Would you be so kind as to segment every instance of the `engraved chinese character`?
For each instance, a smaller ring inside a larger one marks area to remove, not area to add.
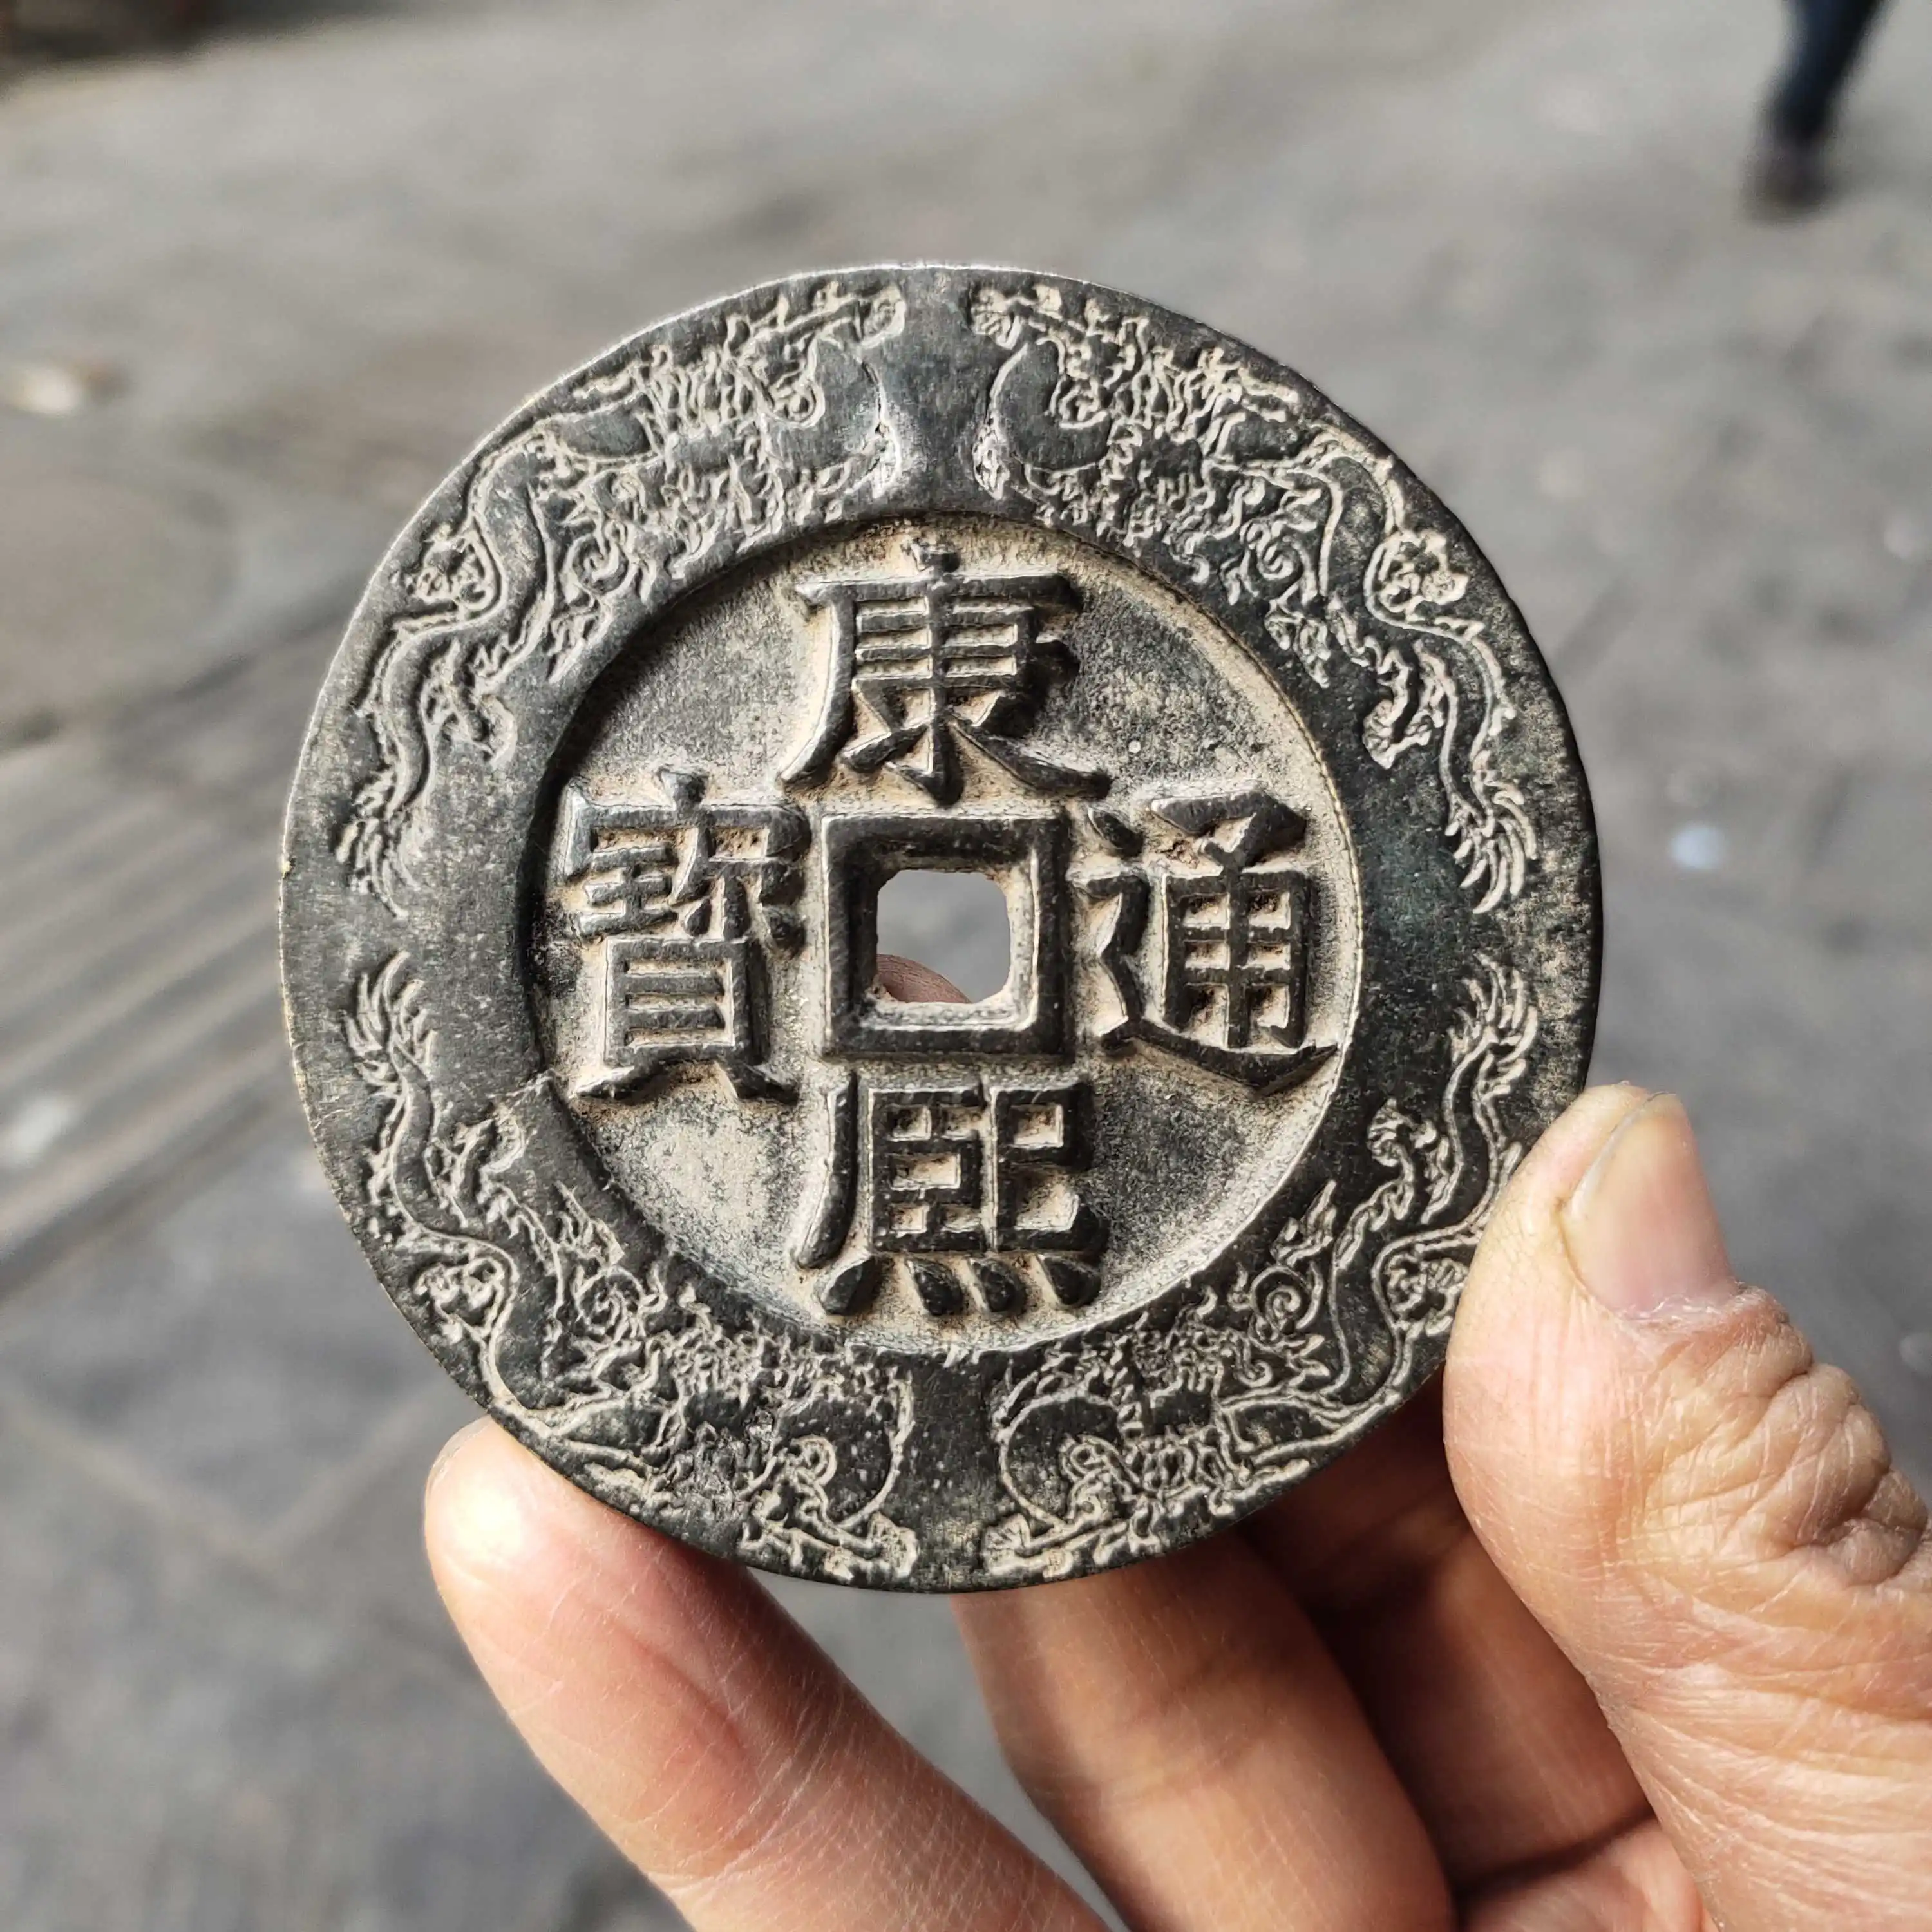
[[[1122,1007],[1123,1018],[1102,1036],[1112,1046],[1138,1040],[1267,1095],[1300,1083],[1332,1055],[1333,1047],[1306,1041],[1306,1000],[1315,887],[1306,872],[1276,860],[1302,844],[1306,824],[1298,812],[1269,794],[1253,788],[1240,793],[1154,801],[1152,815],[1181,836],[1179,849],[1154,862],[1088,880],[1089,896],[1116,904],[1099,956]],[[1093,821],[1120,856],[1139,858],[1144,841],[1114,813],[1101,813]],[[1148,1000],[1136,960],[1152,924],[1157,953],[1154,1000]]]
[[[797,947],[802,930],[794,908],[802,887],[802,856],[809,836],[803,817],[786,806],[706,803],[700,776],[668,768],[658,773],[666,803],[599,803],[576,785],[566,788],[556,880],[564,931],[596,951],[602,985],[602,1066],[578,1083],[578,1092],[613,1096],[633,1092],[674,1065],[716,1064],[741,1098],[792,1098],[792,1092],[760,1066],[759,992],[762,941],[784,952]]]
[[[1067,579],[1055,574],[963,574],[956,552],[917,541],[909,547],[918,569],[902,577],[807,580],[798,587],[808,604],[830,614],[831,662],[821,716],[812,742],[783,776],[787,784],[818,782],[836,762],[862,776],[888,767],[945,806],[957,802],[964,784],[959,746],[969,746],[1029,789],[1049,796],[1101,796],[1108,788],[1105,775],[1054,764],[1018,743],[1016,734],[1030,726],[1052,682],[1074,668],[1058,627],[1078,606]]]
[[[910,1252],[977,1252],[987,1246],[983,1211],[985,1095],[977,1081],[948,1085],[900,1088],[874,1085],[866,1093],[862,1166],[868,1244],[874,1249]]]
[[[830,1140],[825,1182],[794,1247],[794,1258],[806,1269],[824,1269],[842,1252],[857,1221],[865,1252],[828,1272],[818,1289],[821,1305],[834,1315],[859,1312],[874,1299],[898,1257],[926,1312],[942,1319],[965,1310],[969,1284],[990,1312],[1006,1314],[1022,1310],[1038,1286],[1030,1261],[1054,1295],[1067,1306],[1090,1303],[1102,1285],[1097,1262],[1108,1238],[1105,1220],[1073,1191],[1071,1180],[1090,1162],[1090,1090],[1084,1082],[987,1088],[977,1079],[916,1084],[865,1084],[850,1076],[829,1098]]]

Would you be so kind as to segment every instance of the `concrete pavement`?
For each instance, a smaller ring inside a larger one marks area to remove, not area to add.
[[[379,1294],[319,1185],[287,1089],[273,1006],[272,859],[280,796],[314,686],[354,591],[395,524],[475,436],[554,373],[657,314],[791,268],[898,256],[1027,260],[1138,290],[1261,343],[1377,428],[1454,502],[1521,601],[1570,700],[1602,816],[1610,934],[1598,1075],[1676,1088],[1699,1122],[1741,1269],[1778,1292],[1863,1384],[1921,1476],[1932,1471],[1932,138],[1920,111],[1932,24],[1912,9],[1886,21],[1847,127],[1848,196],[1813,224],[1760,229],[1737,214],[1741,150],[1780,20],[1771,0],[1477,0],[1451,10],[1396,0],[1120,0],[1112,6],[859,0],[298,5],[246,7],[188,54],[26,68],[0,98],[0,1918],[26,1932],[479,1928],[603,1932],[668,1922],[521,1753],[455,1649],[421,1570],[415,1499],[433,1448],[465,1412]],[[941,1605],[798,1587],[784,1594],[899,1724],[1036,1843],[1047,1839],[998,1763]]]

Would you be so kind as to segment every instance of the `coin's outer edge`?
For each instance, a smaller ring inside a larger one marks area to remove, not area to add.
[[[451,1375],[512,1432],[592,1494],[713,1552],[789,1574],[886,1588],[961,1591],[1083,1574],[1176,1547],[1237,1520],[1339,1455],[1440,1366],[1460,1284],[1492,1206],[1524,1150],[1580,1087],[1589,1056],[1600,947],[1595,834],[1568,718],[1516,610],[1459,523],[1388,450],[1292,371],[1202,325],[1091,284],[1008,270],[906,264],[794,277],[678,316],[614,347],[524,405],[430,497],[378,568],[319,699],[286,821],[283,909],[284,997],[303,1100],[332,1186],[386,1288]],[[586,694],[626,644],[682,597],[806,534],[947,514],[1019,520],[1123,560],[1214,614],[1310,724],[1362,850],[1366,977],[1321,1141],[1222,1254],[1146,1304],[1043,1343],[922,1355],[775,1316],[673,1244],[610,1181],[560,1095],[532,1022],[526,955],[531,811]],[[561,1322],[580,1360],[566,1376],[552,1362]]]

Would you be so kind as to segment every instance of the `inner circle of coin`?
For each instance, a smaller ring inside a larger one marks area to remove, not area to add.
[[[1087,285],[990,269],[891,267],[794,278],[662,323],[561,380],[488,439],[405,530],[374,578],[322,693],[290,806],[284,970],[299,1076],[324,1164],[385,1285],[440,1360],[504,1425],[592,1493],[707,1549],[792,1574],[891,1587],[958,1590],[1082,1574],[1174,1547],[1234,1520],[1340,1454],[1433,1372],[1477,1238],[1521,1152],[1581,1084],[1593,1021],[1598,914],[1588,802],[1556,695],[1514,609],[1460,526],[1388,452],[1292,373],[1195,323]],[[907,874],[981,878],[999,968],[959,1003],[894,998],[878,976],[880,906]]]
[[[811,1316],[836,1299],[849,1327],[920,1353],[1010,1348],[1120,1313],[1204,1264],[1268,1203],[1333,1094],[1352,1030],[1361,963],[1353,850],[1320,754],[1279,691],[1222,628],[1136,567],[1059,533],[987,518],[886,521],[803,539],[678,602],[649,636],[633,639],[586,700],[548,814],[532,958],[537,962],[540,1030],[560,1088],[611,1177],[678,1247],[778,1311]],[[943,685],[934,697],[932,634],[867,628],[893,655],[871,660],[841,646],[844,600],[856,625],[941,625],[938,676],[996,684],[1015,676],[1015,622],[1041,632],[1064,670],[1058,690],[1013,742],[1035,764],[1018,772],[929,727],[874,771],[835,754],[812,766],[829,689],[854,680],[860,703],[958,704]],[[972,871],[992,880],[1006,904],[1004,982],[982,1000],[920,1012],[876,989],[868,945],[881,888],[899,873]],[[1104,970],[1089,988],[1069,965],[1099,959],[1138,866],[1195,892],[1143,923],[1156,929],[1154,1011],[1132,1015]],[[1229,874],[1202,867],[1202,842],[1174,817],[1198,802],[1267,799],[1279,850],[1238,868],[1233,939],[1211,938]],[[672,800],[714,817],[700,869],[680,889]],[[875,1094],[946,1145],[920,1154],[886,1151],[910,1130],[856,1117]],[[957,1167],[964,1147],[988,1198],[932,1202],[969,1180]],[[827,1178],[850,1162],[850,1198],[828,1201]],[[1126,1051],[1131,1021],[1161,1050]],[[921,1101],[980,1082],[965,1102]],[[936,788],[935,750],[956,762]]]

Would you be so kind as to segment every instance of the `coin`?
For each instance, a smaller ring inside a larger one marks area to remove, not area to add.
[[[301,1086],[326,1170],[383,1286],[448,1372],[515,1436],[592,1495],[704,1549],[776,1571],[882,1588],[966,1590],[1087,1574],[1174,1548],[1233,1522],[1334,1459],[1412,1395],[1438,1366],[1474,1244],[1515,1163],[1581,1084],[1594,1021],[1599,910],[1588,794],[1559,700],[1519,614],[1466,532],[1388,451],[1292,370],[1199,324],[1106,289],[1004,270],[914,266],[794,277],[660,323],[556,383],[484,441],[421,511],[377,570],[322,691],[294,789],[284,853],[284,980]],[[880,902],[895,879],[972,874],[1005,914],[1003,982],[962,1002],[894,996],[878,978]]]

